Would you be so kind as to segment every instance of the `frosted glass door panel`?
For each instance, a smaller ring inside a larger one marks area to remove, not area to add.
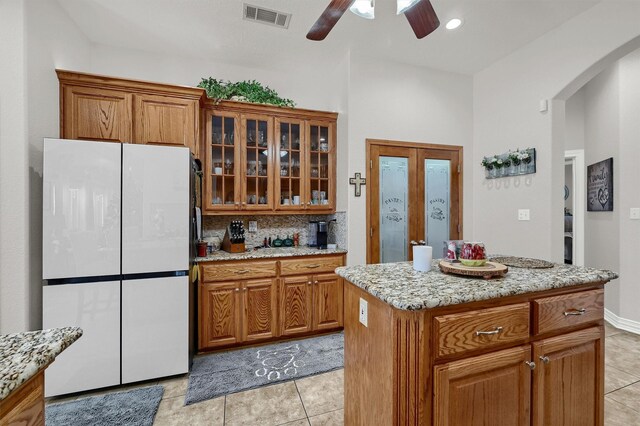
[[[379,196],[380,212],[380,263],[403,261],[407,261],[408,257],[408,195],[409,191],[408,180],[408,158],[386,157],[380,156],[379,161],[379,184],[380,192]]]
[[[189,268],[190,182],[190,150],[183,147],[123,144],[123,185],[122,274],[186,270]]]
[[[51,139],[44,139],[43,199],[43,278],[48,279],[111,275],[120,274],[120,225],[121,145],[116,143]]]
[[[443,241],[450,239],[450,160],[425,159],[425,198],[426,202],[425,211],[425,239],[428,245],[434,247],[438,248],[442,247]]]

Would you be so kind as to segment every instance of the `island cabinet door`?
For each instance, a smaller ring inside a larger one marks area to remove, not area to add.
[[[283,336],[304,333],[308,332],[312,330],[312,310],[313,276],[302,276],[300,277],[289,277],[281,279],[280,290],[280,319]]]
[[[525,426],[530,424],[530,400],[531,370],[527,362],[530,362],[531,347],[527,345],[439,365],[434,367],[434,425],[440,426],[490,425],[499,426]]]
[[[582,426],[603,425],[604,378],[603,363],[603,327],[593,327],[587,329],[543,340],[533,344],[534,356],[537,365],[533,382],[533,426],[557,425],[578,425]]]
[[[208,283],[201,286],[200,339],[200,349],[229,345],[241,342],[241,319],[240,300],[241,283]]]
[[[325,330],[339,328],[343,326],[343,282],[341,278],[334,274],[324,274],[314,276],[314,303],[313,330]]]
[[[242,335],[243,341],[263,340],[277,336],[277,325],[276,321],[277,315],[277,281],[274,279],[264,279],[262,280],[245,281],[243,291],[243,316],[242,327],[243,331]]]

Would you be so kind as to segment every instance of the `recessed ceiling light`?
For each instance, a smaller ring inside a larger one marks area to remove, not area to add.
[[[458,18],[453,18],[446,23],[446,28],[450,30],[456,29],[462,25],[462,20]]]

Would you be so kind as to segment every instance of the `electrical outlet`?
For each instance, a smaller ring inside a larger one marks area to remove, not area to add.
[[[640,208],[630,208],[630,219],[635,220],[640,220]]]
[[[518,212],[518,220],[521,221],[529,221],[530,219],[530,210],[528,209],[519,209]]]
[[[248,231],[251,233],[256,233],[257,231],[257,221],[249,221],[249,227]]]
[[[362,298],[360,298],[359,301],[359,321],[366,327],[368,327],[368,302]]]

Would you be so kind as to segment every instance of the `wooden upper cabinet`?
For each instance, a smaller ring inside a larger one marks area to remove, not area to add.
[[[135,143],[178,146],[185,146],[190,148],[193,153],[197,153],[198,113],[198,100],[176,98],[169,96],[163,96],[143,94],[135,95]]]
[[[93,87],[71,86],[65,86],[62,91],[61,112],[62,137],[68,139],[74,139],[117,142],[132,142],[132,94],[123,91],[102,89]]]
[[[604,421],[602,404],[604,392],[604,332],[602,327],[593,327],[587,329],[554,337],[533,343],[534,357],[537,366],[534,372],[533,391],[533,426],[558,425],[575,425],[594,426],[603,425]]]
[[[163,145],[189,147],[194,155],[199,158],[199,112],[201,99],[204,94],[203,89],[115,78],[60,70],[56,70],[61,88],[61,138]]]
[[[243,214],[331,213],[335,211],[336,165],[336,127],[337,113],[296,109],[229,101],[216,102],[205,101],[203,118],[206,128],[204,135],[205,154],[205,169],[206,205],[202,210],[208,214],[228,214],[229,210]],[[234,138],[225,139],[225,133],[230,133],[234,129]],[[224,166],[233,163],[233,169]]]

